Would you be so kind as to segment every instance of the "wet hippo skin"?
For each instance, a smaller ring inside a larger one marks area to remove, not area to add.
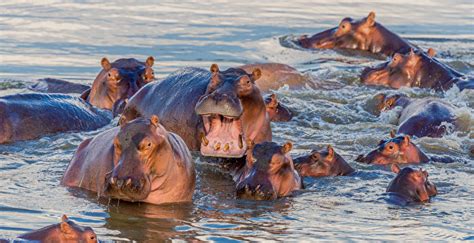
[[[336,176],[341,176],[350,174],[355,171],[340,155],[335,152],[333,148],[329,145],[326,150],[318,151],[314,150],[308,155],[302,156],[295,159],[294,160],[295,167],[301,177],[313,177]]]

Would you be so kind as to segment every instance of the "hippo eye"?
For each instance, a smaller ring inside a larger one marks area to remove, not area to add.
[[[388,146],[389,150],[393,150],[394,147],[391,145]]]
[[[152,70],[151,74],[154,75],[154,72]]]
[[[149,144],[146,146],[151,147],[151,143],[147,143]]]
[[[108,73],[108,77],[111,77],[111,75],[112,74]]]

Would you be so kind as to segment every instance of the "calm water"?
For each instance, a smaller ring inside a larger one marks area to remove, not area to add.
[[[394,174],[380,167],[361,165],[353,162],[357,155],[366,152],[396,125],[396,111],[374,116],[366,106],[371,97],[380,90],[360,86],[358,78],[361,69],[379,61],[362,57],[349,57],[330,51],[312,51],[293,49],[289,41],[295,36],[313,33],[335,25],[345,16],[362,17],[375,9],[378,21],[423,48],[434,47],[439,58],[462,72],[474,75],[474,4],[470,0],[460,1],[377,1],[368,5],[365,1],[251,1],[239,3],[222,1],[136,3],[120,2],[103,4],[93,1],[28,1],[14,2],[3,0],[0,4],[0,77],[3,89],[0,94],[24,92],[14,80],[27,81],[45,77],[54,77],[82,83],[90,83],[100,69],[99,62],[104,55],[110,58],[132,57],[143,59],[150,55],[156,56],[156,70],[161,78],[180,67],[193,66],[208,68],[211,63],[218,63],[223,68],[247,63],[272,61],[286,63],[314,76],[321,89],[295,92],[282,89],[276,93],[299,113],[292,122],[272,125],[276,142],[294,141],[296,148],[292,153],[296,156],[330,144],[358,170],[354,175],[343,177],[305,180],[307,188],[298,196],[270,202],[253,202],[234,199],[233,182],[229,176],[197,156],[198,177],[197,190],[192,204],[163,207],[149,205],[100,201],[84,192],[70,191],[57,185],[73,153],[82,140],[99,132],[61,134],[30,141],[0,146],[0,238],[12,238],[21,233],[57,222],[63,213],[81,224],[92,226],[101,240],[154,241],[161,239],[235,240],[299,240],[316,239],[343,240],[351,239],[392,240],[451,240],[474,239],[474,163],[468,152],[469,145],[474,143],[474,92],[450,90],[444,99],[456,105],[464,127],[461,132],[439,139],[425,138],[414,141],[428,154],[454,157],[457,162],[450,164],[431,164],[424,166],[429,172],[431,180],[438,185],[439,194],[430,204],[407,207],[398,207],[385,203],[383,192]],[[401,90],[413,97],[436,96],[426,91],[405,89]]]

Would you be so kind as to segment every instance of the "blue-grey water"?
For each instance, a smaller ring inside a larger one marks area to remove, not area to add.
[[[422,166],[430,173],[430,178],[438,187],[439,194],[428,204],[403,207],[386,204],[383,193],[394,174],[381,167],[356,164],[354,160],[358,154],[367,152],[392,129],[396,128],[397,111],[386,112],[379,118],[368,111],[367,104],[373,95],[384,90],[365,87],[360,84],[358,76],[363,67],[381,62],[367,57],[345,56],[330,50],[302,50],[292,47],[288,40],[302,34],[311,34],[336,25],[345,16],[364,17],[372,10],[376,11],[376,19],[390,29],[425,49],[431,47],[437,50],[437,57],[463,73],[474,75],[474,4],[471,0],[373,1],[237,1],[155,1],[107,1],[19,1],[1,0],[0,5],[0,95],[26,91],[23,82],[46,77],[60,78],[79,83],[90,84],[99,70],[100,59],[105,56],[112,60],[124,57],[143,59],[152,54],[156,59],[155,71],[160,78],[181,67],[192,66],[207,68],[217,62],[222,68],[257,62],[282,62],[293,66],[302,72],[312,75],[321,88],[316,90],[291,91],[283,88],[275,92],[299,114],[289,123],[273,124],[274,141],[294,141],[294,157],[331,144],[358,171],[352,176],[305,180],[306,188],[298,196],[269,202],[254,202],[235,199],[233,182],[225,172],[205,163],[205,159],[195,157],[198,170],[197,188],[192,204],[166,206],[166,207],[102,200],[81,191],[71,191],[59,185],[60,179],[77,146],[83,140],[111,127],[113,123],[99,131],[61,134],[0,146],[0,238],[12,238],[24,232],[58,222],[63,213],[80,224],[93,227],[100,240],[116,240],[146,242],[168,239],[191,240],[293,240],[453,240],[474,239],[474,164],[468,148],[474,143],[474,92],[451,89],[443,99],[457,106],[457,113],[464,127],[460,131],[443,138],[416,139],[415,143],[431,156],[450,156],[456,161],[450,164],[434,163]],[[425,90],[401,89],[412,97],[440,96]]]

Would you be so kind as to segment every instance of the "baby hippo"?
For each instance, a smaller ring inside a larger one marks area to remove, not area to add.
[[[247,152],[246,161],[245,165],[240,169],[237,172],[234,176],[237,186],[237,196],[244,199],[265,200],[270,200],[291,195],[295,191],[303,188],[301,179],[294,167],[293,161],[288,152],[292,149],[292,143],[288,142],[281,146],[273,142],[265,142],[251,147]]]
[[[169,132],[160,124],[157,116],[153,115],[150,119],[138,118],[126,123],[121,118],[120,127],[113,128],[85,141],[79,146],[62,179],[61,184],[70,187],[79,187],[95,192],[100,196],[134,202],[145,202],[153,204],[159,204],[191,201],[195,187],[195,171],[190,152],[182,139],[174,133]]]
[[[68,219],[67,215],[63,215],[61,223],[54,224],[31,232],[20,235],[18,238],[25,240],[39,242],[55,242],[59,243],[66,242],[70,242],[93,243],[98,242],[96,235],[93,230],[89,227],[83,227],[78,225],[72,221]]]
[[[266,105],[266,109],[269,119],[273,122],[286,122],[290,121],[293,117],[293,111],[289,108],[280,102],[279,101],[276,94],[271,94],[264,97],[265,105]]]
[[[339,154],[337,154],[334,150],[330,144],[325,151],[319,151],[313,150],[310,155],[299,157],[294,160],[296,170],[297,170],[300,176],[305,177],[313,177],[336,176],[342,176],[347,175],[355,171]]]
[[[396,163],[397,164],[412,164],[425,163],[429,161],[429,158],[414,144],[410,141],[410,137],[408,135],[400,136],[396,136],[392,131],[391,138],[384,140],[380,141],[377,148],[370,152],[366,155],[359,155],[356,161],[363,163],[372,164],[376,164],[383,165]]]
[[[390,197],[390,201],[397,203],[397,204],[406,205],[415,202],[420,203],[428,202],[430,198],[437,194],[437,189],[435,185],[428,179],[428,172],[421,170],[415,170],[411,168],[407,167],[400,169],[398,165],[392,164],[391,168],[393,172],[397,174],[397,175],[390,183],[386,191]]]

